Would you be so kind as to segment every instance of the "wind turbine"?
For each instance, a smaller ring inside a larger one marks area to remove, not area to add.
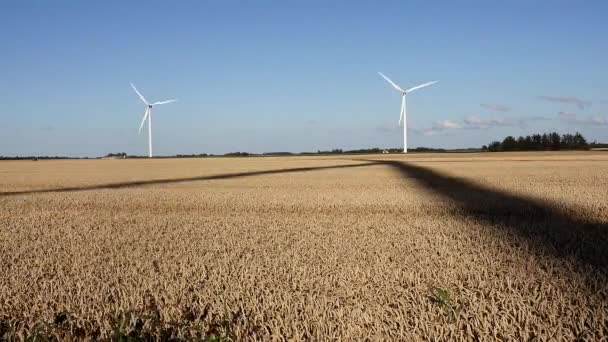
[[[406,104],[406,94],[414,90],[422,88],[433,84],[439,81],[434,81],[422,84],[411,88],[406,90],[404,90],[392,81],[386,76],[380,72],[377,73],[388,82],[391,86],[402,94],[402,98],[399,125],[403,122],[404,132],[404,153],[407,153],[407,127]]]
[[[148,120],[148,131],[149,153],[149,158],[152,158],[152,130],[151,125],[152,117],[151,119],[152,114],[152,110],[153,106],[158,105],[165,104],[177,101],[177,99],[173,99],[164,101],[160,101],[156,102],[150,104],[144,97],[137,89],[133,83],[130,85],[137,94],[142,101],[146,104],[146,108],[144,114],[139,130],[138,134],[140,134],[145,121]]]

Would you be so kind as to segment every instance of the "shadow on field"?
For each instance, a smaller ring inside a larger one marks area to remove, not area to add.
[[[137,187],[151,185],[167,184],[187,182],[226,179],[276,174],[305,172],[335,169],[339,169],[360,167],[376,165],[373,163],[366,162],[357,164],[310,167],[306,167],[282,169],[244,172],[184,178],[162,179],[112,183],[84,186],[69,187],[46,189],[33,190],[9,192],[0,192],[0,197],[45,193],[71,192],[108,189],[118,189],[132,187]]]
[[[540,253],[573,260],[579,272],[591,276],[597,272],[608,275],[608,225],[590,217],[585,217],[585,213],[572,211],[568,212],[552,203],[510,194],[486,187],[461,178],[451,177],[430,169],[398,161],[374,160],[363,160],[392,167],[404,177],[412,178],[421,185],[457,204],[465,215],[485,223],[496,224],[506,228],[513,235],[528,240],[531,247]],[[595,271],[588,270],[590,265]]]

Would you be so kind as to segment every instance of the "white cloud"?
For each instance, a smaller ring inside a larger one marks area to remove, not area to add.
[[[447,129],[458,129],[462,128],[462,125],[453,121],[449,120],[440,120],[442,121],[438,121],[433,124],[433,128],[440,130]]]
[[[578,113],[561,111],[558,114],[561,121],[571,124],[595,126],[608,126],[608,118],[604,116],[599,115],[584,117],[579,117]]]
[[[569,121],[577,118],[577,114],[573,112],[569,112],[561,111],[558,114],[559,118],[565,121]]]
[[[401,131],[402,129],[400,126],[395,123],[384,123],[376,127],[376,130],[382,133],[393,133]],[[412,129],[411,127],[407,129]]]
[[[564,103],[569,103],[576,104],[580,109],[584,109],[586,105],[587,106],[591,105],[591,102],[583,100],[577,97],[573,96],[540,96],[539,98],[546,101]]]
[[[550,118],[539,116],[519,118],[483,118],[477,115],[471,115],[459,121],[447,120],[435,121],[430,128],[415,130],[416,133],[427,135],[436,135],[455,130],[470,130],[489,129],[499,127],[526,127],[528,123],[532,122],[550,120]]]
[[[420,131],[423,135],[428,136],[433,136],[441,134],[442,131],[438,131],[433,129],[428,129]]]
[[[502,112],[506,112],[511,110],[511,108],[503,105],[497,104],[489,104],[483,103],[479,105],[481,106],[481,107],[492,110]]]
[[[450,120],[442,120],[433,122],[432,127],[428,128],[418,129],[410,129],[418,134],[421,134],[427,136],[431,136],[438,135],[446,131],[453,130],[462,129],[464,128],[463,124]]]
[[[521,124],[522,119],[514,120],[508,120],[504,118],[493,118],[483,119],[478,116],[473,115],[473,116],[466,117],[463,121],[466,129],[485,129],[493,127],[508,126],[516,126]]]

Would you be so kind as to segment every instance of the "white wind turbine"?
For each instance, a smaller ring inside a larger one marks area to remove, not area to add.
[[[177,101],[177,99],[173,99],[164,101],[160,101],[149,104],[144,97],[137,89],[133,83],[130,85],[140,98],[146,105],[146,107],[143,118],[141,124],[139,128],[139,134],[147,118],[148,122],[148,126],[149,158],[152,158],[152,130],[151,125],[152,117],[151,119],[152,114],[152,110],[153,106],[158,105],[165,104]]]
[[[387,81],[387,82],[391,84],[393,88],[394,88],[402,94],[402,99],[400,116],[399,125],[403,121],[404,133],[404,153],[407,153],[407,125],[406,104],[406,94],[414,90],[428,86],[439,81],[434,81],[422,84],[411,88],[406,90],[404,90],[392,81],[386,76],[380,72],[377,73]]]

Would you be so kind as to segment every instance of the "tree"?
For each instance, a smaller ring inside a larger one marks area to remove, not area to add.
[[[519,136],[521,137],[518,137],[517,142],[516,150],[520,150],[524,151],[527,150],[526,141],[524,137],[523,136]]]
[[[503,140],[502,145],[502,150],[505,151],[513,151],[517,149],[517,142],[512,136],[508,136]]]
[[[561,146],[561,139],[559,134],[555,132],[553,132],[552,134],[551,132],[550,138],[551,150],[560,150]]]
[[[529,136],[524,137],[520,137],[522,138],[520,149],[520,150],[525,151],[531,150],[532,143],[531,136],[527,135]]]
[[[539,134],[536,134],[532,135],[532,145],[534,150],[541,150],[543,149],[542,136]]]
[[[551,143],[549,135],[546,133],[545,132],[542,136],[541,141],[543,151],[544,150],[549,150],[551,147]]]
[[[581,133],[577,132],[576,132],[573,139],[574,140],[574,144],[576,149],[587,150],[589,149],[589,145],[584,137]]]
[[[591,147],[581,133],[572,134],[566,133],[560,136],[557,132],[550,133],[529,135],[525,137],[521,136],[516,139],[512,136],[508,136],[501,142],[495,141],[487,146],[483,145],[482,150],[486,150],[491,152],[502,151],[520,151],[543,150],[587,150]]]
[[[127,154],[124,152],[120,152],[122,153],[110,153],[106,155],[106,157],[110,157],[110,158],[114,157],[125,158],[127,157]]]
[[[502,146],[500,142],[498,141],[494,141],[488,145],[488,150],[491,152],[497,152],[502,151]]]

